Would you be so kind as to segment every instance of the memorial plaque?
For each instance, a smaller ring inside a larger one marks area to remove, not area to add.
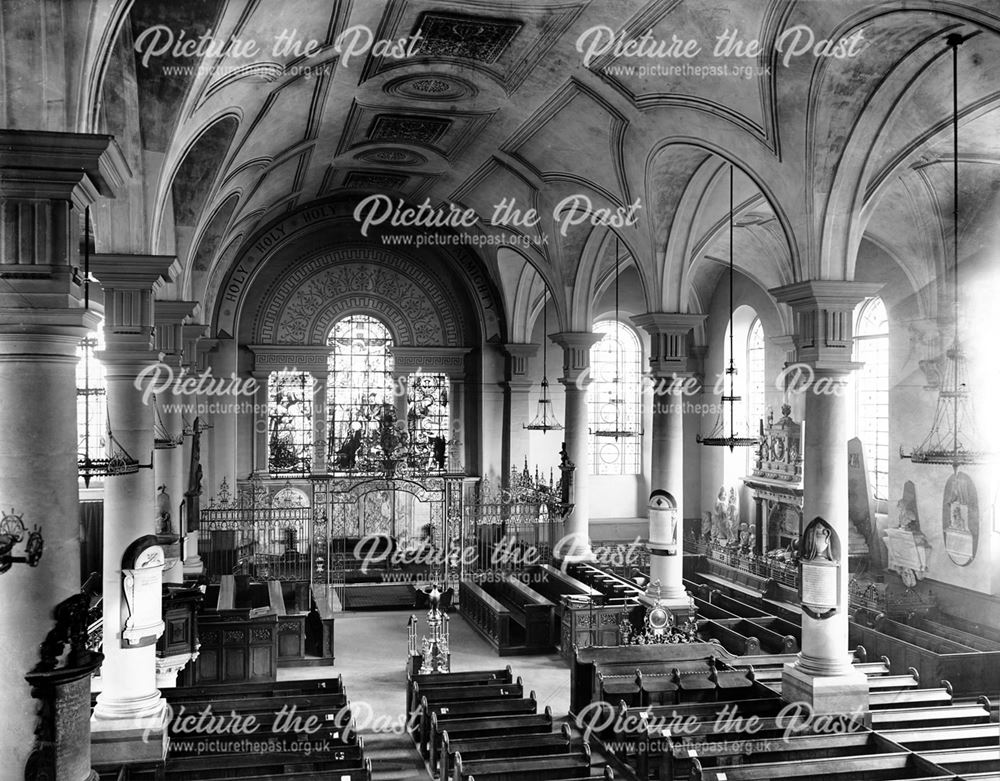
[[[839,585],[838,580],[839,566],[831,563],[803,562],[801,576],[802,602],[818,611],[838,608]]]

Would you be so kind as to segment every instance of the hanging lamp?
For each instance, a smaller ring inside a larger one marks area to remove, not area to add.
[[[921,464],[950,465],[956,473],[960,467],[987,461],[991,456],[977,444],[975,419],[972,396],[969,386],[967,360],[961,345],[959,329],[959,222],[958,131],[958,46],[970,37],[955,33],[947,36],[946,43],[952,50],[952,98],[953,164],[953,341],[945,356],[945,365],[942,373],[932,428],[919,447],[906,454],[900,449],[900,456]]]
[[[760,437],[741,437],[736,435],[735,426],[735,404],[742,399],[735,394],[735,377],[737,373],[734,358],[734,330],[733,325],[734,299],[734,168],[730,164],[729,177],[729,262],[728,267],[729,283],[729,362],[725,373],[728,378],[729,393],[721,397],[722,407],[714,428],[709,436],[697,435],[697,442],[703,445],[728,447],[731,453],[736,447],[758,446]],[[729,433],[726,435],[726,405],[728,405]]]
[[[625,404],[620,391],[621,375],[621,343],[617,333],[620,327],[619,288],[620,260],[620,242],[617,233],[615,239],[615,354],[615,374],[612,380],[612,389],[609,393],[610,397],[608,402],[602,408],[601,418],[610,423],[613,419],[613,426],[609,428],[599,428],[592,431],[595,437],[618,439],[636,436],[638,432],[623,425],[622,420],[625,416],[623,410]]]
[[[548,288],[546,283],[544,291],[542,305],[543,313],[543,337],[542,341],[543,353],[543,375],[541,383],[541,395],[538,401],[535,416],[528,424],[522,424],[524,429],[544,432],[562,430],[562,426],[555,416],[548,390],[547,369],[547,343],[549,339],[547,329],[547,308]]]
[[[86,344],[84,355],[85,375],[83,392],[84,400],[84,448],[82,453],[78,454],[78,474],[83,479],[85,487],[89,487],[92,477],[110,477],[134,474],[141,468],[152,468],[152,458],[149,464],[141,464],[127,452],[115,437],[111,428],[109,412],[106,409],[107,438],[106,443],[106,454],[104,458],[93,458],[90,453],[90,400],[96,389],[90,389],[90,364],[93,344]],[[89,207],[85,207],[85,217],[84,235],[84,278],[85,308],[89,308],[89,276],[91,228]]]

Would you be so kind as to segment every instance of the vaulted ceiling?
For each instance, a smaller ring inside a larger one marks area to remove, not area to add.
[[[950,222],[951,55],[943,41],[946,32],[979,33],[959,49],[962,159],[970,163],[960,197],[971,206],[960,226],[972,245],[985,240],[981,226],[994,221],[1000,147],[994,62],[1000,61],[1000,7],[994,1],[893,3],[742,0],[713,5],[691,0],[338,0],[96,0],[88,63],[102,75],[100,98],[79,112],[118,138],[135,170],[131,203],[110,204],[103,219],[110,227],[121,213],[144,226],[124,249],[178,254],[185,268],[178,296],[211,299],[235,261],[269,226],[318,202],[383,193],[410,203],[457,204],[480,215],[479,232],[527,237],[527,249],[476,248],[481,264],[505,297],[511,333],[529,331],[545,282],[554,293],[562,328],[587,328],[596,298],[608,284],[616,244],[604,225],[562,226],[555,209],[566,198],[585,195],[593,209],[619,210],[639,201],[634,223],[614,231],[649,310],[701,311],[728,257],[728,166],[735,165],[735,263],[763,289],[805,278],[851,278],[862,237],[876,242],[900,264],[918,291],[931,283],[945,261]],[[702,51],[692,58],[629,56],[587,51],[604,34],[639,40],[646,32],[655,42],[696,41]],[[812,51],[784,58],[793,41],[788,30],[808,31],[817,40],[859,37],[854,57],[816,57]],[[542,215],[534,227],[490,225],[497,206],[506,199]],[[203,36],[230,43],[224,50],[189,57],[167,47]],[[733,30],[738,41],[761,41],[761,54],[712,51],[718,37]],[[369,37],[410,50],[355,52]],[[729,74],[690,70],[724,66]]]

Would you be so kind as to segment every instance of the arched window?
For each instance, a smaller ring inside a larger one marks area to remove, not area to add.
[[[759,429],[759,422],[765,418],[766,412],[765,389],[766,382],[765,367],[765,342],[762,324],[759,318],[754,318],[749,330],[747,339],[746,360],[747,371],[746,376],[746,404],[748,412],[748,423],[751,433],[755,434]]]
[[[107,417],[105,372],[102,364],[94,354],[104,349],[103,323],[81,341],[77,351],[79,358],[76,371],[78,449],[78,461],[86,456],[93,460],[105,459],[107,455],[106,451],[108,422]]]
[[[268,382],[268,418],[269,470],[272,474],[307,473],[312,469],[312,420],[313,376],[307,372],[272,372]]]
[[[590,354],[592,383],[589,387],[589,408],[591,475],[623,475],[636,474],[640,471],[642,354],[640,340],[635,331],[627,325],[618,321],[607,320],[594,323],[594,333],[604,334],[603,338],[592,347]],[[632,436],[609,437],[597,436],[594,432],[615,430],[632,432]]]
[[[889,385],[889,336],[887,311],[881,297],[872,297],[861,303],[856,311],[854,359],[864,364],[854,376],[855,400],[855,434],[862,442],[871,490],[877,500],[886,500],[888,493],[888,471],[889,449],[888,425]]]
[[[393,363],[391,354],[392,336],[385,324],[371,316],[356,314],[343,318],[334,325],[328,338],[328,345],[333,348],[328,361],[328,457],[334,462],[338,449],[344,447],[356,432],[378,426],[386,413],[394,409],[394,385],[391,373]]]

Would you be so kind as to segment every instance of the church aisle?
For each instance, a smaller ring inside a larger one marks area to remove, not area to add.
[[[405,701],[405,668],[407,649],[407,621],[411,615],[419,616],[418,637],[426,625],[422,611],[380,611],[368,613],[337,613],[335,629],[335,663],[331,671],[341,675],[350,694],[350,705],[366,747],[365,752],[372,762],[373,777],[381,781],[405,781],[428,778],[427,770],[410,737],[403,732]],[[499,658],[493,648],[480,638],[458,613],[450,613],[452,669],[457,671],[510,665],[515,675],[523,678],[525,691],[536,690],[539,711],[550,705],[557,721],[568,714],[570,672],[558,655],[519,656]],[[304,679],[331,675],[330,667],[280,668],[278,680]]]

